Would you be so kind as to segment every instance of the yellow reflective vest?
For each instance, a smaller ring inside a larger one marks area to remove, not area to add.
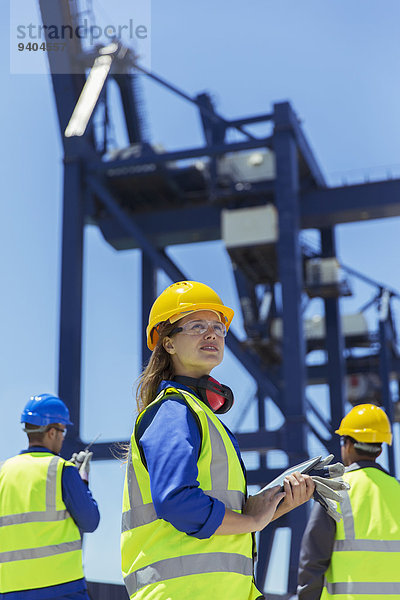
[[[392,600],[400,600],[400,483],[394,478],[377,468],[372,467],[360,468],[356,464],[346,472],[343,477],[351,486],[350,490],[344,494],[344,501],[339,508],[343,516],[342,521],[336,525],[336,532],[331,562],[325,576],[325,585],[320,599],[351,600],[370,600],[385,598]]]
[[[19,455],[9,459],[0,465],[0,592],[4,593],[41,588],[65,583],[83,578],[81,539],[79,529],[68,512],[62,498],[62,471],[65,460],[49,452],[33,452]]]
[[[253,600],[263,597],[254,584],[253,571],[253,542],[251,534],[212,536],[208,539],[200,539],[179,531],[168,522],[157,517],[152,500],[149,475],[142,459],[134,431],[131,441],[124,487],[121,546],[123,576],[130,598],[137,600],[179,600],[186,598],[197,600],[214,598],[220,600]],[[237,512],[242,512],[246,494],[246,483],[242,468],[235,449],[223,425],[210,409],[193,394],[173,388],[166,388],[150,406],[169,395],[182,396],[195,417],[201,430],[202,444],[197,464],[199,486],[206,494],[222,501],[226,507]],[[136,428],[145,412],[144,410],[138,417]]]

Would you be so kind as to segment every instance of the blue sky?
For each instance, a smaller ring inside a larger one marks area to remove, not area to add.
[[[151,65],[154,71],[192,95],[207,90],[213,95],[219,112],[230,118],[270,111],[273,102],[289,100],[302,120],[303,128],[329,183],[362,181],[366,175],[374,179],[400,175],[400,81],[398,75],[400,44],[398,33],[400,6],[397,0],[388,0],[382,5],[373,0],[324,2],[317,0],[254,0],[250,3],[205,0],[201,3],[152,0]],[[11,75],[9,65],[9,7],[2,3],[0,29],[5,48],[0,57],[3,76],[0,102],[2,127],[1,164],[3,187],[1,198],[0,243],[2,286],[0,319],[3,357],[0,363],[0,391],[3,410],[0,459],[16,453],[26,442],[19,426],[20,411],[31,394],[57,390],[57,365],[61,230],[62,153],[51,82],[46,75]],[[140,258],[137,250],[118,253],[106,245],[98,231],[91,227],[86,231],[83,378],[83,437],[88,440],[102,431],[103,440],[129,436],[134,414],[133,387],[139,369],[140,321],[137,297],[140,280]],[[337,226],[338,258],[348,265],[400,291],[399,218]],[[86,539],[86,573],[89,579],[120,581],[118,535],[123,471],[117,463],[94,464],[91,484],[103,514],[100,530]],[[152,140],[170,149],[197,146],[203,142],[198,115],[192,107],[150,83],[143,82],[144,110]],[[239,308],[227,254],[219,242],[201,247],[181,247],[171,251],[187,274],[217,288],[226,303]],[[244,402],[254,395],[254,382],[228,353],[224,365],[218,369],[218,376],[233,387],[238,401],[227,422],[236,424]],[[111,15],[106,0],[92,0],[100,18],[127,19],[135,12],[135,1],[113,1]],[[344,312],[354,311],[373,293],[366,285],[356,283],[357,296],[342,302]],[[270,591],[279,591],[280,582],[273,580]],[[32,10],[36,10],[36,0],[24,0]],[[235,329],[240,334],[240,314]],[[371,315],[371,329],[377,326]]]

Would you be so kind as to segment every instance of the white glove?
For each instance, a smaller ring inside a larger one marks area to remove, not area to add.
[[[88,482],[90,467],[90,463],[93,453],[88,450],[83,450],[78,453],[74,453],[69,461],[75,464],[79,471],[80,476],[84,481]]]
[[[341,521],[342,515],[337,510],[336,502],[343,503],[343,498],[341,494],[336,492],[350,489],[350,485],[346,482],[339,478],[335,479],[327,479],[316,476],[311,476],[311,478],[315,484],[314,499],[321,504],[322,507],[326,510],[327,514],[337,522]]]
[[[342,515],[337,510],[336,502],[343,503],[343,498],[339,491],[350,490],[350,485],[341,479],[345,469],[344,465],[339,462],[332,465],[329,464],[335,456],[331,454],[323,459],[313,467],[313,471],[321,471],[322,477],[315,475],[310,475],[315,484],[314,499],[326,510],[327,514],[337,522],[341,521]]]
[[[331,454],[324,459],[323,459],[313,467],[313,470],[323,470],[323,476],[333,478],[340,477],[344,474],[345,469],[344,465],[340,462],[338,462],[332,465],[329,464],[335,456]]]
[[[337,522],[339,522],[342,518],[342,514],[337,511],[337,506],[334,502],[315,493],[314,498],[325,510],[329,516]]]
[[[336,502],[343,502],[343,497],[336,491],[341,491],[350,489],[350,485],[346,482],[340,478],[333,479],[335,478],[330,479],[322,478],[318,476],[311,476],[311,478],[315,484],[315,491],[325,498],[333,499]]]

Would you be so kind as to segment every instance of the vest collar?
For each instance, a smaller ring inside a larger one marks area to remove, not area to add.
[[[43,452],[53,454],[56,456],[59,456],[57,455],[47,448],[43,446],[38,445],[36,446],[31,446],[26,449],[21,451],[20,454],[22,454],[34,452]]]
[[[384,472],[387,473],[387,471],[378,463],[374,461],[364,460],[360,460],[358,461],[353,463],[344,469],[346,473],[365,468],[375,468]]]
[[[197,393],[191,388],[190,387],[178,382],[170,380],[163,380],[160,384],[158,388],[157,393],[158,394],[162,391],[170,387],[176,388],[177,389],[181,389],[192,394],[197,398],[201,400]]]

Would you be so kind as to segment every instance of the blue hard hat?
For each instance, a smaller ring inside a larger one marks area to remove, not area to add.
[[[55,423],[58,423],[66,425],[74,425],[70,420],[69,410],[63,401],[57,396],[50,394],[39,394],[31,397],[27,403],[21,415],[21,423],[27,423],[39,426],[44,426]]]

